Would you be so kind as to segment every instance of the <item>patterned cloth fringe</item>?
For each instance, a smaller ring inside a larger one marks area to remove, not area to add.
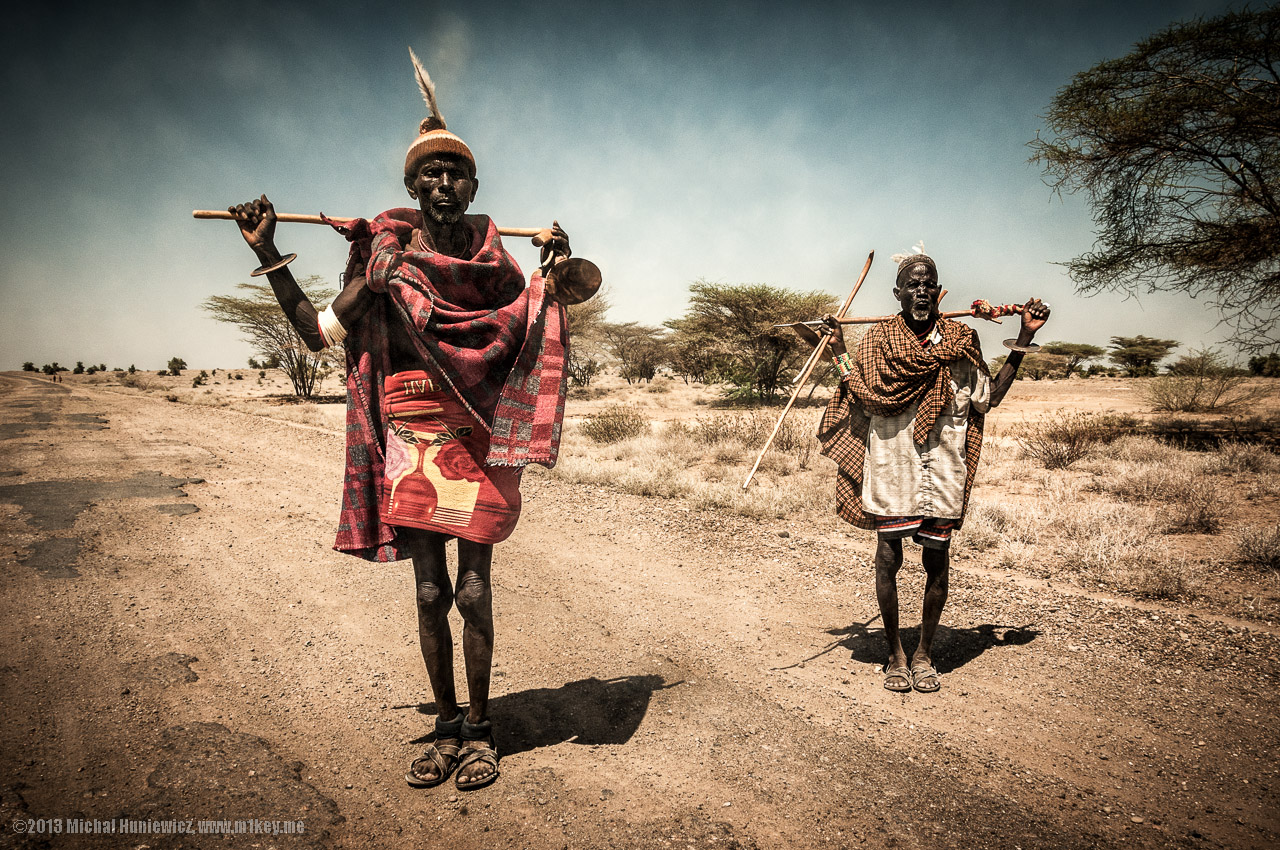
[[[822,454],[837,462],[836,514],[858,528],[874,529],[874,519],[863,511],[861,497],[870,415],[893,416],[918,403],[913,432],[914,444],[924,445],[951,392],[950,364],[964,357],[988,375],[976,332],[964,323],[939,318],[937,326],[942,340],[925,348],[900,315],[875,325],[858,344],[855,370],[841,381],[839,389],[827,407],[817,433]],[[955,528],[961,527],[980,456],[984,417],[971,409],[966,436],[966,476],[962,514]]]
[[[389,322],[404,322],[425,370],[437,378],[491,438],[486,466],[554,465],[558,452],[566,389],[567,326],[563,307],[547,298],[542,277],[535,273],[527,288],[520,268],[502,246],[495,224],[485,216],[466,216],[473,233],[470,261],[430,252],[405,251],[414,230],[422,224],[420,210],[393,209],[372,220],[325,220],[352,242],[346,276],[365,272],[370,290],[381,293],[347,338],[347,457],[342,510],[335,549],[370,560],[387,561],[409,557],[395,537],[395,528],[380,522],[378,496],[385,463],[385,423],[381,420],[383,383],[391,371],[385,332],[378,332]]]

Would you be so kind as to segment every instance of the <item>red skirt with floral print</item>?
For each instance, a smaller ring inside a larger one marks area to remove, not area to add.
[[[474,420],[450,394],[438,386],[425,371],[411,371],[387,376],[384,387],[384,418],[387,423],[385,471],[379,509],[383,523],[434,531],[481,543],[492,544],[505,540],[513,531],[520,515],[520,467],[484,467],[489,448],[488,434],[474,426]]]

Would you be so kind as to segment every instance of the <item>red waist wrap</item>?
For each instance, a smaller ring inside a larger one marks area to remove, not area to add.
[[[439,388],[425,371],[409,371],[387,376],[384,386],[384,419],[387,424],[385,473],[382,481],[381,520],[388,525],[405,526],[439,532],[480,543],[494,544],[505,540],[514,529],[522,506],[519,489],[522,467],[483,466],[489,451],[489,434],[475,426],[475,420],[451,394]]]

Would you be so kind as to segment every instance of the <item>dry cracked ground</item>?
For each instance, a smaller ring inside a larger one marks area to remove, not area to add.
[[[1276,847],[1280,836],[1276,767],[1278,629],[1186,608],[1142,603],[959,563],[935,657],[945,680],[940,694],[894,695],[881,688],[882,647],[864,540],[825,528],[688,511],[678,503],[567,485],[535,471],[526,478],[526,513],[514,537],[496,551],[498,637],[493,709],[503,775],[487,790],[409,789],[401,776],[428,737],[434,712],[417,647],[410,565],[363,563],[330,551],[343,452],[338,431],[8,373],[0,375],[0,565],[3,575],[0,827],[7,847],[703,848],[846,847],[937,848]],[[71,820],[221,820],[303,821],[302,835],[66,834]],[[919,571],[905,571],[904,601],[919,600]]]

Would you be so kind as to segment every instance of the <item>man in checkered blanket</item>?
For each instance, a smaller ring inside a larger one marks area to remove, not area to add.
[[[889,651],[884,687],[895,692],[936,692],[942,684],[931,658],[932,644],[947,597],[950,535],[962,525],[980,454],[984,414],[1002,400],[1012,384],[1024,353],[1049,316],[1049,306],[1033,298],[1022,307],[1020,332],[1003,367],[993,381],[984,362],[975,330],[963,323],[939,317],[940,290],[936,265],[930,256],[918,253],[900,258],[894,290],[903,310],[891,320],[876,324],[861,340],[855,357],[847,354],[840,324],[828,315],[823,331],[831,335],[831,349],[842,376],[840,388],[826,410],[818,434],[823,454],[837,461],[837,513],[852,525],[877,531],[876,591]],[[910,537],[921,545],[926,584],[919,643],[909,663],[900,639],[897,576],[903,561],[902,539]]]
[[[352,242],[343,291],[320,313],[297,285],[274,242],[275,211],[266,197],[230,208],[288,318],[312,352],[345,341],[348,393],[346,473],[336,549],[374,562],[413,559],[420,643],[437,710],[434,742],[411,764],[405,780],[414,787],[438,786],[456,772],[455,785],[464,790],[488,785],[498,777],[498,759],[488,712],[494,633],[491,587],[492,546],[510,535],[520,514],[520,475],[527,463],[555,464],[565,399],[566,315],[552,284],[535,273],[528,285],[488,217],[465,214],[478,189],[475,158],[467,145],[444,126],[429,78],[418,65],[418,80],[431,111],[405,158],[404,184],[418,208],[390,210],[375,218],[329,222]],[[453,642],[447,615],[455,603],[465,623],[462,636],[468,699],[465,714],[460,708],[454,679]],[[543,251],[543,264],[570,255],[568,236],[556,223]],[[450,538],[458,540],[458,577],[451,584],[444,549]]]

